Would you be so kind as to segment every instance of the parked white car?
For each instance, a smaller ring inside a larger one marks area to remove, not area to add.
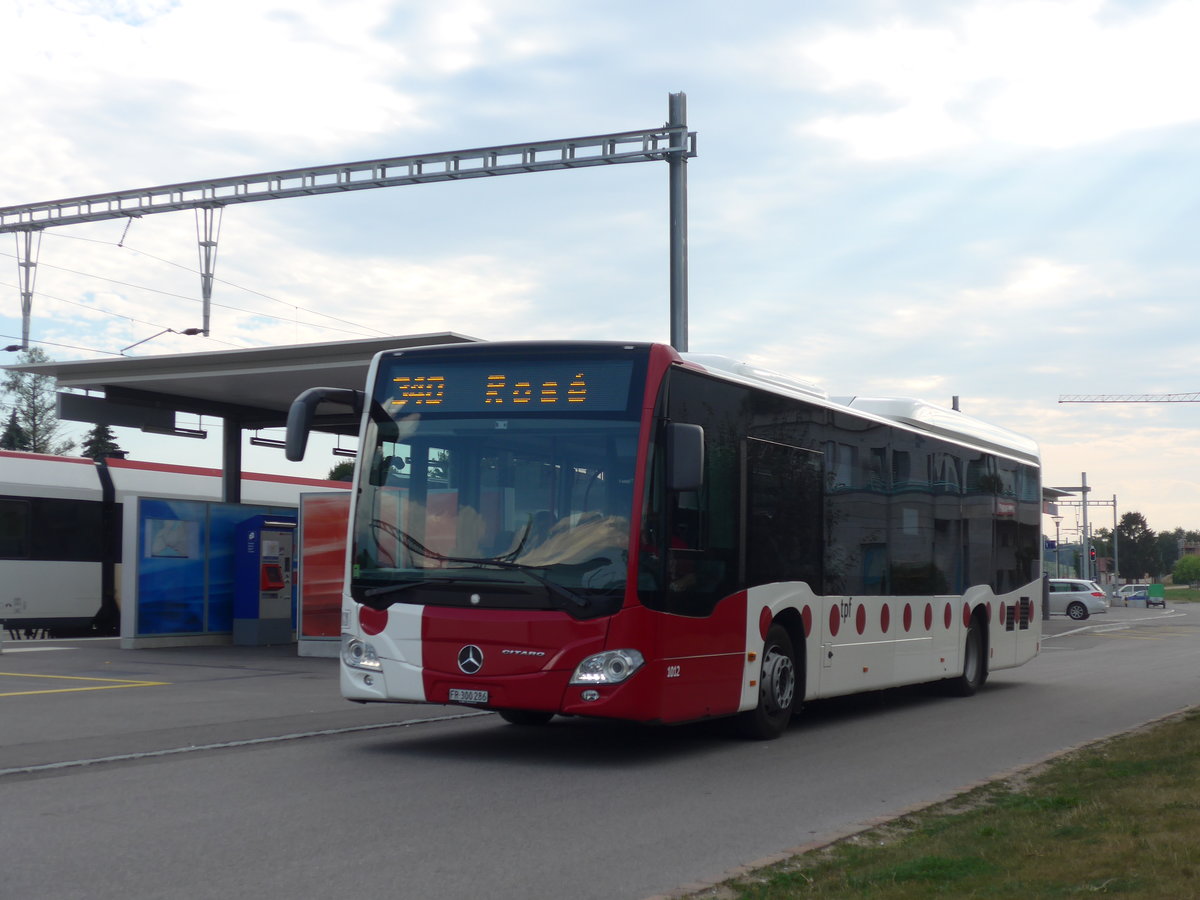
[[[1129,584],[1120,586],[1116,592],[1114,603],[1119,602],[1127,607],[1129,600],[1136,596],[1143,597],[1147,608],[1156,605],[1161,605],[1165,610],[1165,598],[1150,598],[1149,593],[1149,585],[1143,584]]]
[[[1049,611],[1051,615],[1066,615],[1075,620],[1084,620],[1094,613],[1107,613],[1108,607],[1107,595],[1095,582],[1076,579],[1049,579]]]

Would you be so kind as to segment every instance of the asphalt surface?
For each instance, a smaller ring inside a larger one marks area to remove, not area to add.
[[[124,755],[162,752],[175,749],[378,727],[479,713],[459,707],[397,704],[355,705],[339,696],[336,659],[298,656],[296,644],[262,647],[214,646],[121,650],[116,639],[14,640],[6,637],[0,646],[0,774],[23,768],[79,763]],[[1084,623],[1057,616],[1042,625],[1047,637],[1111,621],[1109,616],[1094,616]],[[1135,612],[1114,608],[1111,622]]]
[[[739,742],[703,728],[631,730],[570,719],[536,733],[503,725],[493,716],[455,707],[349,704],[339,696],[334,659],[299,657],[295,646],[120,650],[115,641],[6,641],[0,654],[0,845],[8,859],[0,871],[0,898],[308,896],[351,884],[393,896],[640,897],[756,859],[758,855],[914,804],[1075,743],[1109,735],[1195,701],[1195,615],[1118,608],[1080,623],[1057,617],[1044,624],[1045,648],[1040,661],[998,675],[976,699],[948,701],[915,694],[825,705],[777,742]],[[991,722],[1008,723],[982,750],[972,735]],[[359,867],[364,850],[386,846],[387,865]],[[1121,705],[1114,682],[1140,695]],[[180,882],[189,870],[204,874],[204,883]],[[1133,677],[1144,670],[1155,676],[1143,686]]]
[[[121,758],[234,743],[284,739],[331,731],[373,728],[473,713],[463,708],[400,704],[360,705],[350,704],[339,695],[336,659],[298,656],[295,644],[260,647],[210,646],[121,650],[117,639],[13,640],[6,636],[0,644],[0,775],[89,764]]]
[[[394,704],[362,706],[347,702],[339,695],[336,659],[297,656],[297,646],[245,647],[222,646],[121,650],[116,639],[6,640],[0,649],[0,775],[24,768],[44,767],[219,744],[289,738],[324,731],[361,729],[473,712],[459,708]]]

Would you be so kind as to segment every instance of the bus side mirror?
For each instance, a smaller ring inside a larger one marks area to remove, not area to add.
[[[702,426],[683,423],[668,423],[666,437],[669,472],[669,489],[676,492],[698,490],[703,482],[704,456],[704,432]]]
[[[311,430],[316,408],[323,401],[340,403],[352,407],[356,417],[362,413],[364,393],[351,389],[324,387],[315,387],[305,391],[293,401],[288,413],[285,447],[286,458],[290,461],[300,461],[304,458],[308,436]]]

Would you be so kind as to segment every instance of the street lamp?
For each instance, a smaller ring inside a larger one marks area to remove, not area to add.
[[[124,348],[120,351],[120,355],[124,355],[126,351],[160,336],[167,333],[174,333],[184,335],[193,336],[202,333],[203,329],[194,327],[178,331],[172,328],[167,328],[155,334],[134,343]]]
[[[1053,516],[1056,531],[1055,548],[1055,577],[1061,577],[1060,549],[1060,525],[1062,520],[1062,516]]]

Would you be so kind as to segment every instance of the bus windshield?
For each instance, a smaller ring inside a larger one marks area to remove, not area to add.
[[[401,603],[489,608],[560,609],[580,619],[614,612],[623,602],[628,567],[633,486],[639,427],[629,399],[633,395],[631,361],[614,370],[611,359],[599,360],[594,371],[581,360],[505,364],[495,361],[432,362],[416,357],[382,360],[364,444],[354,528],[351,592],[356,601],[378,609]],[[531,392],[551,397],[542,407],[516,402]],[[582,400],[567,403],[568,387]]]

